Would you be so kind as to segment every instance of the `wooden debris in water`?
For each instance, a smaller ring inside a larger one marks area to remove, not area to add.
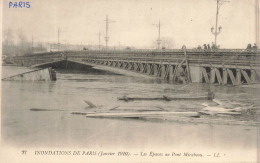
[[[149,100],[156,100],[171,101],[186,100],[213,100],[207,96],[195,97],[170,97],[166,96],[160,97],[130,97],[124,96],[122,97],[118,97],[118,100],[122,100],[127,102],[127,101],[142,100],[140,101]]]
[[[68,110],[54,109],[47,109],[35,108],[31,108],[30,111],[68,111]]]
[[[95,106],[92,102],[85,100],[83,101],[90,106],[88,107],[91,108],[97,108],[97,106]]]
[[[156,111],[152,112],[116,112],[98,113],[88,113],[87,112],[86,117],[95,117],[118,118],[125,118],[142,117],[146,117],[159,115],[160,116],[166,115],[169,116],[169,115],[174,116],[186,116],[190,117],[193,116],[197,116],[200,114],[197,112],[161,112]]]
[[[82,115],[86,115],[88,113],[82,112],[71,112],[71,114]]]

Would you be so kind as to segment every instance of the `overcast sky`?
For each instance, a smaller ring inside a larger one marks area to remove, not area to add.
[[[156,27],[151,24],[157,24],[160,19],[162,25],[161,30],[161,37],[173,40],[175,48],[180,48],[183,44],[190,48],[207,43],[211,44],[215,39],[210,30],[212,26],[215,26],[216,8],[216,0],[29,0],[31,8],[9,8],[8,4],[9,0],[4,0],[3,7],[3,30],[10,28],[14,30],[22,29],[28,38],[34,37],[35,41],[50,42],[57,42],[57,33],[59,26],[61,30],[60,37],[61,43],[65,42],[75,44],[98,44],[98,32],[101,31],[101,44],[105,44],[104,38],[105,32],[105,18],[107,14],[110,19],[116,21],[109,25],[109,45],[113,46],[118,44],[139,47],[151,47],[158,36],[158,31]],[[230,0],[230,3],[225,3],[220,7],[219,22],[219,26],[222,26],[222,31],[218,38],[218,43],[223,48],[246,48],[248,42],[252,44],[256,42],[256,34],[255,0]]]

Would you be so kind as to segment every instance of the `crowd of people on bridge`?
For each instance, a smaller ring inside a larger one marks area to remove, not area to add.
[[[202,50],[202,49],[207,50],[215,50],[219,49],[219,46],[215,45],[216,44],[212,42],[212,43],[211,47],[210,44],[203,44],[203,47],[199,45],[198,45],[197,49]]]
[[[211,47],[210,44],[203,44],[203,46],[199,45],[198,46],[196,49],[201,50],[207,51],[216,50],[220,48],[219,44],[218,47],[213,41]],[[246,50],[249,51],[254,51],[258,49],[257,45],[256,44],[255,42],[253,46],[251,45],[253,44],[248,44]]]
[[[252,44],[248,44],[246,50],[250,51],[253,50],[257,50],[257,46],[255,42],[253,47]]]

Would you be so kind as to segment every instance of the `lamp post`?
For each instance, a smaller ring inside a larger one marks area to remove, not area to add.
[[[215,29],[213,26],[211,29],[212,34],[215,36],[215,44],[217,47],[217,37],[221,32],[222,28],[220,25],[218,28],[218,20],[219,10],[221,6],[224,2],[228,2],[230,1],[221,0],[217,0],[217,7],[216,16],[216,20]]]
[[[108,50],[108,43],[109,39],[108,32],[109,23],[114,22],[116,22],[108,19],[108,15],[106,15],[106,21],[105,19],[106,25],[106,34],[105,38],[106,46],[106,50]]]
[[[156,40],[157,42],[157,49],[160,49],[160,45],[162,40],[160,38],[160,29],[162,25],[161,26],[160,19],[158,24],[152,24],[155,25],[158,29],[158,39]]]

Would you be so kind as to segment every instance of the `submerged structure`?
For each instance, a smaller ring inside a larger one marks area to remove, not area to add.
[[[39,69],[23,73],[22,73],[12,76],[2,79],[4,81],[55,81],[56,79],[56,73],[53,68],[48,67],[50,68]]]

